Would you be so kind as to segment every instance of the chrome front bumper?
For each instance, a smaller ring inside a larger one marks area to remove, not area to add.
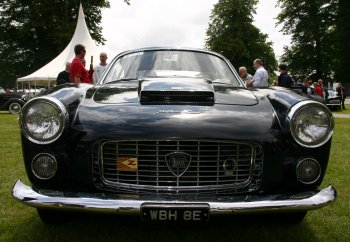
[[[274,212],[290,212],[311,210],[321,208],[330,204],[336,197],[336,191],[332,185],[318,191],[291,194],[253,195],[226,197],[200,198],[192,199],[185,196],[182,200],[175,196],[173,198],[168,196],[163,198],[145,198],[129,195],[124,196],[120,195],[85,193],[67,193],[55,191],[43,190],[38,192],[18,180],[14,186],[13,191],[13,196],[24,204],[37,208],[42,208],[97,212],[120,214],[140,214],[141,206],[145,203],[154,203],[160,206],[172,204],[208,204],[211,215],[243,213]]]

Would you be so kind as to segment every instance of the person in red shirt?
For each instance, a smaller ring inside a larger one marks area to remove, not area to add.
[[[86,52],[85,46],[81,45],[82,44],[78,44],[74,46],[75,57],[73,60],[70,65],[70,81],[73,83],[78,83],[76,84],[83,83],[87,83],[91,84],[92,83],[89,77],[88,73],[83,64],[82,61],[84,59]]]
[[[314,82],[314,88],[315,94],[317,94],[319,96],[323,97],[322,90],[322,88],[320,87],[318,82]]]
[[[88,71],[88,76],[90,80],[90,83],[93,83],[94,82],[93,77],[94,70],[92,68],[91,70],[91,65],[90,65],[90,69]],[[86,62],[85,58],[83,59],[82,60],[83,66],[84,66],[87,71],[86,66]]]

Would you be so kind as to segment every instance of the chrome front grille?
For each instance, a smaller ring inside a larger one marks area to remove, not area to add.
[[[263,153],[260,145],[239,142],[196,140],[122,140],[120,141],[109,141],[97,143],[94,148],[93,157],[93,171],[95,183],[100,187],[102,185],[109,190],[116,190],[132,192],[138,192],[176,193],[187,192],[216,192],[220,191],[249,192],[255,191],[260,187],[262,172]],[[175,152],[188,155],[191,159],[186,171],[182,175],[178,177],[172,172],[166,161],[168,155]],[[118,158],[124,158],[137,159],[138,164],[137,170],[131,171],[122,171],[118,170],[117,162]],[[224,166],[229,161],[235,161],[235,169],[228,173]]]

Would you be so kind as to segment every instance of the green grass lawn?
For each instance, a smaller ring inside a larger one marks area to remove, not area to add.
[[[12,198],[11,192],[14,182],[19,178],[28,184],[23,165],[18,125],[18,117],[5,113],[0,113],[0,136],[1,140],[0,167],[0,241],[143,241],[270,241],[350,241],[350,152],[349,146],[350,142],[350,119],[336,119],[336,126],[328,172],[322,186],[332,183],[337,189],[339,195],[335,203],[322,209],[310,212],[300,225],[291,225],[269,221],[263,217],[255,216],[233,217],[227,218],[221,221],[216,220],[206,224],[189,225],[167,224],[145,224],[139,221],[139,217],[129,218],[125,217],[103,216],[82,215],[63,225],[50,226],[43,224],[36,214],[36,210],[21,204]]]

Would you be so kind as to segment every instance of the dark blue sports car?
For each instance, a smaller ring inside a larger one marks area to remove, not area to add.
[[[24,105],[20,118],[24,163],[31,185],[26,185],[18,180],[13,189],[13,196],[23,203],[36,208],[40,217],[46,222],[57,222],[64,219],[65,212],[79,211],[138,215],[143,221],[205,221],[216,215],[231,215],[243,213],[281,213],[293,222],[301,221],[308,210],[318,209],[331,203],[336,198],[336,190],[330,185],[319,189],[326,171],[330,152],[334,124],[332,115],[327,107],[293,90],[274,88],[247,89],[230,62],[218,53],[195,49],[150,48],[124,52],[114,59],[96,86],[67,84],[56,87],[47,94],[33,99]]]

